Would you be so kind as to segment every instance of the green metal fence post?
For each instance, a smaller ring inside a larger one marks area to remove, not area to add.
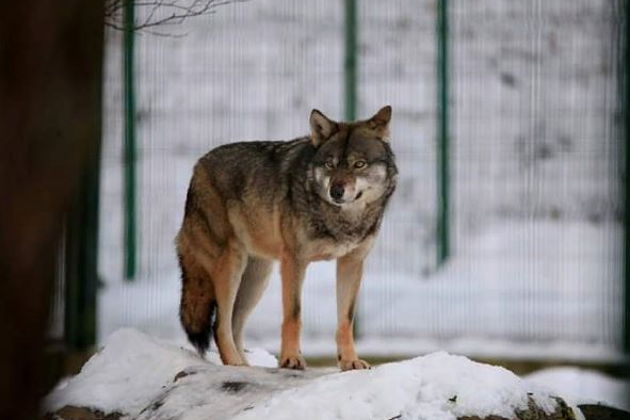
[[[357,26],[357,7],[356,0],[345,0],[344,52],[344,119],[347,121],[354,121],[357,117],[357,52],[358,46],[357,35],[358,31]],[[353,334],[356,339],[360,334],[358,311],[358,301],[355,306],[355,314],[353,324]]]
[[[449,115],[448,111],[449,87],[448,37],[449,33],[448,22],[448,0],[437,0],[437,104],[438,108],[437,129],[437,230],[437,266],[443,264],[450,254],[450,244],[449,221],[450,215],[449,190],[450,178],[449,155]]]
[[[124,129],[125,195],[125,227],[124,231],[125,249],[125,279],[132,280],[136,273],[137,240],[136,223],[136,140],[135,115],[134,55],[134,25],[135,19],[134,0],[124,0],[124,57],[123,61],[124,73],[124,108],[125,112]]]
[[[356,119],[357,89],[357,15],[356,0],[345,0],[345,42],[344,53],[345,57],[344,64],[344,114],[345,120],[352,121]]]

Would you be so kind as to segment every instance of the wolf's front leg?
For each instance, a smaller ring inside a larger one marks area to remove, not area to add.
[[[306,367],[306,363],[301,354],[300,347],[301,313],[301,291],[307,263],[303,263],[293,256],[284,256],[281,262],[282,293],[283,313],[281,352],[279,366],[283,368],[298,369],[302,370]]]
[[[368,363],[358,358],[355,350],[353,334],[353,325],[356,299],[360,285],[363,269],[363,256],[350,254],[337,260],[337,296],[338,326],[336,336],[338,365],[341,370],[364,369],[371,367]]]

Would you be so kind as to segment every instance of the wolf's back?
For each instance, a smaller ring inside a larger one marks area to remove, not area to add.
[[[312,151],[312,146],[308,138],[300,138],[290,141],[258,141],[233,143],[221,146],[212,150],[200,159],[197,165],[201,167],[207,175],[208,181],[213,187],[223,200],[243,200],[245,196],[250,197],[257,201],[267,201],[277,198],[276,194],[285,191],[295,174],[304,172],[303,164],[308,161],[308,157]]]

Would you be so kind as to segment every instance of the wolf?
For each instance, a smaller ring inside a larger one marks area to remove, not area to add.
[[[203,356],[209,345],[212,332],[223,363],[227,365],[247,365],[243,344],[243,331],[246,320],[265,290],[273,262],[279,260],[282,286],[283,319],[281,329],[280,368],[303,369],[307,366],[300,350],[301,309],[301,289],[308,263],[315,261],[336,259],[337,327],[336,335],[338,367],[342,370],[369,368],[369,364],[358,357],[354,347],[353,328],[355,302],[361,281],[364,263],[379,230],[386,207],[395,189],[398,171],[390,144],[391,106],[385,106],[369,119],[355,122],[335,122],[316,109],[310,113],[310,135],[289,141],[258,141],[231,143],[215,148],[199,159],[195,165],[186,198],[183,222],[176,238],[176,246],[182,277],[180,319],[189,340]]]

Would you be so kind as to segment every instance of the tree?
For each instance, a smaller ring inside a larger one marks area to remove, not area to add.
[[[0,94],[0,192],[3,201],[0,207],[0,392],[0,418],[17,420],[37,418],[39,398],[44,391],[45,366],[43,357],[51,290],[56,276],[58,248],[64,218],[76,199],[83,176],[93,166],[100,137],[103,40],[103,3],[98,1],[68,0],[62,1],[23,0],[12,2],[0,2]]]

